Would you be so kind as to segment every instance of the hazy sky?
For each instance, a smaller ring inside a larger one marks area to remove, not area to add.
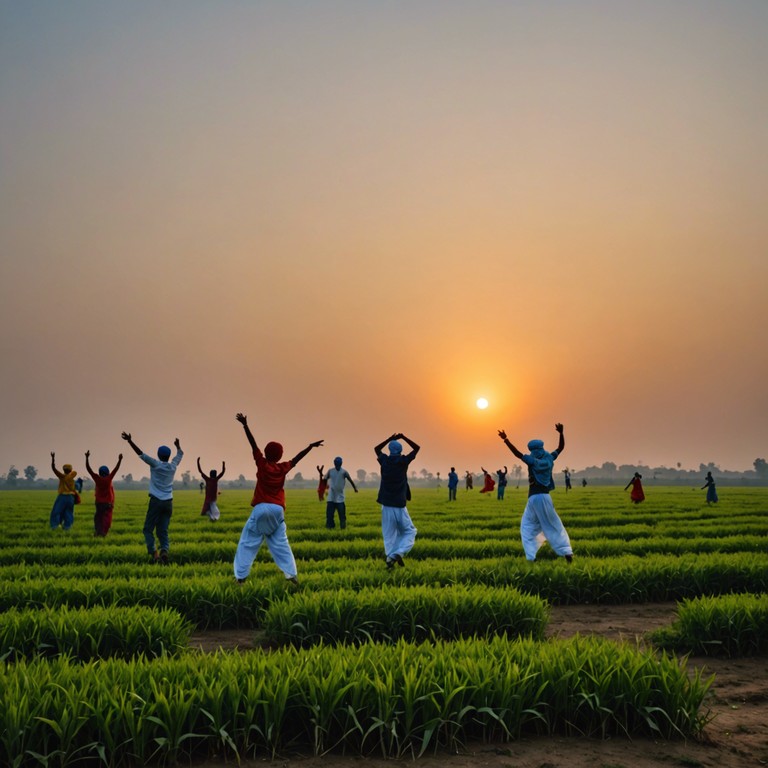
[[[349,469],[376,469],[373,445],[398,430],[423,445],[414,469],[447,472],[516,463],[495,434],[502,427],[521,448],[534,436],[556,445],[555,421],[565,423],[567,446],[561,462],[577,469],[607,461],[697,468],[701,461],[740,471],[768,453],[768,347],[768,3],[763,0],[527,1],[245,0],[140,2],[0,0],[0,473],[32,463],[49,477],[49,451],[83,471],[83,452],[110,466],[123,450],[123,472],[146,473],[119,435],[127,429],[148,453],[179,436],[191,470],[199,454],[206,470],[226,458],[231,474],[255,474],[236,411],[246,412],[258,442],[281,441],[289,458],[314,439],[327,441],[297,467],[306,477],[340,453]],[[474,407],[480,395],[491,401],[486,412]]]

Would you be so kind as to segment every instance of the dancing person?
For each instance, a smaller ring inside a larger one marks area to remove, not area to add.
[[[113,485],[113,480],[121,465],[123,454],[119,454],[117,462],[111,473],[106,465],[99,466],[98,474],[93,471],[89,461],[90,452],[88,449],[85,453],[86,468],[95,485],[94,496],[95,505],[94,524],[94,535],[100,537],[106,536],[111,528],[115,496]]]
[[[411,519],[406,505],[411,496],[407,480],[408,467],[420,450],[420,446],[401,433],[396,433],[375,446],[374,450],[381,469],[381,476],[377,502],[381,505],[382,519],[382,532],[387,569],[391,569],[396,562],[399,566],[404,566],[403,556],[410,552],[415,542],[417,530]],[[412,450],[407,454],[403,454],[401,440],[405,441]],[[388,447],[389,455],[383,452],[384,446]]]
[[[319,475],[319,480],[317,490],[318,497],[320,502],[324,501],[328,485],[327,479],[325,478],[324,471],[324,465],[315,465]]]
[[[324,477],[328,488],[328,496],[326,508],[326,528],[331,529],[335,528],[335,512],[338,511],[340,529],[346,529],[345,485],[348,480],[355,493],[359,492],[347,470],[342,468],[343,459],[337,456],[334,460],[334,467],[328,470]]]
[[[465,488],[467,491],[473,489],[473,476],[470,471],[466,471],[465,476]]]
[[[157,459],[143,452],[132,439],[131,433],[122,432],[122,438],[127,441],[138,457],[150,467],[149,501],[144,523],[143,532],[150,562],[168,566],[170,546],[169,528],[173,510],[173,484],[175,473],[184,455],[178,437],[173,441],[177,452],[171,461],[171,448],[162,444],[157,450]],[[160,549],[158,553],[155,541],[156,534]]]
[[[480,491],[480,493],[489,493],[493,491],[495,487],[495,482],[489,472],[482,467],[481,466],[481,470],[483,474],[484,483],[483,487]]]
[[[458,475],[455,470],[455,467],[451,467],[448,476],[448,501],[456,501],[457,490],[459,479]]]
[[[507,483],[507,479],[508,469],[506,464],[503,469],[498,469],[496,473],[497,477],[497,500],[503,500]]]
[[[51,452],[51,468],[58,480],[57,496],[50,513],[50,526],[52,530],[60,526],[65,531],[70,529],[74,522],[74,509],[77,493],[75,486],[76,471],[74,471],[71,464],[64,464],[61,472],[57,469],[55,461],[55,452]]]
[[[498,435],[513,454],[527,465],[529,478],[528,500],[521,521],[521,537],[526,559],[531,562],[535,562],[537,553],[542,544],[546,540],[556,555],[564,557],[568,563],[572,562],[573,552],[568,534],[556,510],[549,494],[554,489],[553,464],[565,448],[563,424],[558,423],[554,426],[559,434],[559,445],[552,453],[545,451],[543,441],[536,439],[529,441],[527,445],[530,454],[523,454],[509,440],[504,430],[499,430]]]
[[[205,496],[201,516],[208,515],[210,521],[214,522],[220,519],[220,511],[218,507],[218,483],[224,475],[226,470],[225,461],[222,461],[222,468],[220,474],[214,469],[210,469],[210,474],[206,475],[202,470],[200,462],[200,456],[197,459],[197,467],[205,484]]]
[[[257,479],[251,503],[252,511],[243,528],[233,562],[234,575],[238,584],[244,583],[250,572],[259,549],[265,540],[275,563],[292,585],[298,586],[296,563],[288,540],[285,519],[285,494],[284,487],[286,475],[311,450],[322,445],[324,440],[312,442],[289,461],[281,461],[284,447],[279,443],[270,441],[265,446],[263,454],[257,444],[243,413],[237,413],[236,418],[243,426],[257,469]]]
[[[643,476],[639,473],[635,472],[633,477],[624,488],[625,492],[632,485],[632,491],[630,497],[632,503],[639,504],[645,500],[645,496],[641,480]]]
[[[705,483],[700,490],[707,489],[706,500],[707,504],[718,503],[718,496],[716,490],[716,484],[711,472],[712,471],[708,471],[705,478]]]

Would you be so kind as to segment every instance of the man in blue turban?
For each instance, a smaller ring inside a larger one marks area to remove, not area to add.
[[[555,509],[549,493],[554,489],[553,472],[553,464],[564,449],[563,425],[559,423],[554,426],[559,434],[559,446],[551,453],[545,450],[543,441],[538,439],[532,440],[528,443],[529,454],[523,454],[509,440],[504,430],[499,430],[498,434],[510,451],[528,466],[529,484],[528,500],[521,521],[521,537],[526,559],[533,562],[540,547],[546,540],[557,555],[564,557],[570,564],[572,560],[573,552],[568,534]]]
[[[391,569],[396,562],[399,566],[404,566],[403,556],[411,550],[414,544],[417,531],[409,515],[406,504],[410,497],[410,491],[407,480],[408,468],[421,447],[400,432],[384,440],[374,448],[381,471],[381,480],[377,501],[382,507],[382,530],[387,568]],[[413,449],[407,455],[402,453],[403,449],[401,439]],[[388,445],[389,454],[384,454],[383,449]]]

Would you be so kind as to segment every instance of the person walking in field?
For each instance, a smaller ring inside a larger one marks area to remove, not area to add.
[[[705,483],[700,489],[707,489],[706,500],[707,504],[718,503],[718,496],[716,490],[716,484],[711,472],[709,470],[706,475]]]
[[[495,482],[492,477],[490,473],[482,467],[481,467],[484,483],[483,487],[480,491],[480,493],[489,493],[493,491],[495,487]]]
[[[311,450],[322,445],[324,440],[312,442],[291,460],[282,462],[283,446],[276,442],[267,442],[263,454],[255,440],[244,414],[238,413],[235,418],[243,425],[257,469],[257,480],[251,503],[253,509],[242,531],[235,555],[233,566],[236,583],[244,583],[249,574],[259,549],[265,540],[275,563],[289,582],[298,587],[296,563],[288,540],[285,519],[285,495],[284,486],[286,475]]]
[[[528,442],[529,454],[524,454],[510,442],[504,430],[499,430],[498,434],[510,451],[528,466],[529,484],[528,500],[521,521],[521,537],[526,559],[531,562],[535,561],[537,553],[543,542],[547,541],[556,554],[565,558],[568,563],[572,562],[573,552],[568,534],[555,509],[549,493],[554,489],[553,472],[553,464],[564,449],[565,444],[562,424],[558,423],[554,426],[559,434],[559,447],[550,453],[545,450],[543,441],[535,439]]]
[[[316,465],[319,476],[317,491],[318,497],[320,502],[324,501],[328,485],[327,479],[325,478],[324,471],[324,465]]]
[[[168,566],[170,545],[169,536],[169,529],[173,508],[173,482],[176,471],[184,455],[178,437],[173,441],[177,452],[170,462],[171,449],[163,444],[157,451],[157,458],[147,455],[135,444],[130,433],[123,432],[121,436],[126,440],[134,451],[150,468],[149,501],[144,523],[143,532],[150,562]],[[160,549],[158,553],[155,543],[156,534]]]
[[[123,454],[119,454],[117,462],[111,473],[106,465],[100,466],[97,475],[93,470],[89,461],[90,453],[88,449],[85,453],[86,468],[92,479],[95,487],[94,496],[95,505],[94,524],[94,535],[100,537],[106,536],[111,528],[115,496],[113,485],[113,480],[121,465]]]
[[[197,464],[198,470],[205,484],[205,496],[201,516],[207,515],[212,523],[220,519],[220,511],[218,507],[218,482],[224,476],[226,469],[225,463],[223,460],[221,472],[217,474],[216,469],[211,469],[208,476],[202,470],[200,462],[200,457],[197,457]]]
[[[74,471],[71,464],[64,464],[61,472],[57,469],[55,461],[55,452],[51,452],[51,468],[58,480],[57,496],[50,513],[50,526],[53,531],[60,526],[65,531],[70,529],[74,522],[74,507],[77,494],[75,486],[76,471]]]
[[[459,480],[458,475],[455,470],[455,467],[451,467],[448,476],[448,493],[449,491],[448,501],[456,501],[457,491]]]
[[[645,496],[641,480],[643,476],[639,473],[635,472],[633,477],[625,487],[625,492],[631,485],[632,489],[630,498],[633,504],[639,504],[645,500]]]
[[[507,483],[507,479],[508,469],[506,464],[503,469],[497,470],[497,500],[503,500]]]
[[[387,569],[391,569],[396,562],[399,566],[404,566],[403,556],[410,552],[415,542],[417,530],[411,519],[406,506],[411,494],[407,480],[408,467],[420,450],[420,446],[401,433],[396,433],[375,446],[374,450],[381,469],[381,478],[377,501],[381,505],[382,517],[382,531]],[[403,455],[401,439],[410,446],[411,450],[408,454]],[[389,455],[383,452],[384,446],[388,446]]]
[[[331,529],[335,528],[335,512],[338,511],[340,529],[346,529],[345,485],[348,480],[355,493],[359,492],[346,469],[342,469],[343,459],[337,456],[334,460],[334,467],[328,470],[324,477],[328,488],[328,497],[326,507],[326,528]]]

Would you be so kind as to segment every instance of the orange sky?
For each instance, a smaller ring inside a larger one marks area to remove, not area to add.
[[[124,428],[149,452],[178,435],[193,467],[198,454],[207,468],[225,458],[233,474],[254,472],[235,412],[246,411],[258,441],[281,440],[289,457],[316,438],[327,442],[298,467],[306,475],[341,454],[350,470],[376,468],[372,446],[396,430],[422,443],[417,472],[513,465],[495,433],[503,427],[520,447],[535,436],[556,444],[555,421],[566,424],[566,463],[575,469],[608,461],[697,468],[700,462],[743,471],[768,453],[765,404],[768,228],[764,211],[768,176],[768,4],[752,2],[322,2],[29,3],[0,1],[0,353],[0,473],[32,463],[48,477],[49,451],[80,468],[87,448],[98,464],[115,462]],[[128,451],[123,471],[143,475],[144,466]],[[480,395],[492,404],[482,413],[473,404]]]

